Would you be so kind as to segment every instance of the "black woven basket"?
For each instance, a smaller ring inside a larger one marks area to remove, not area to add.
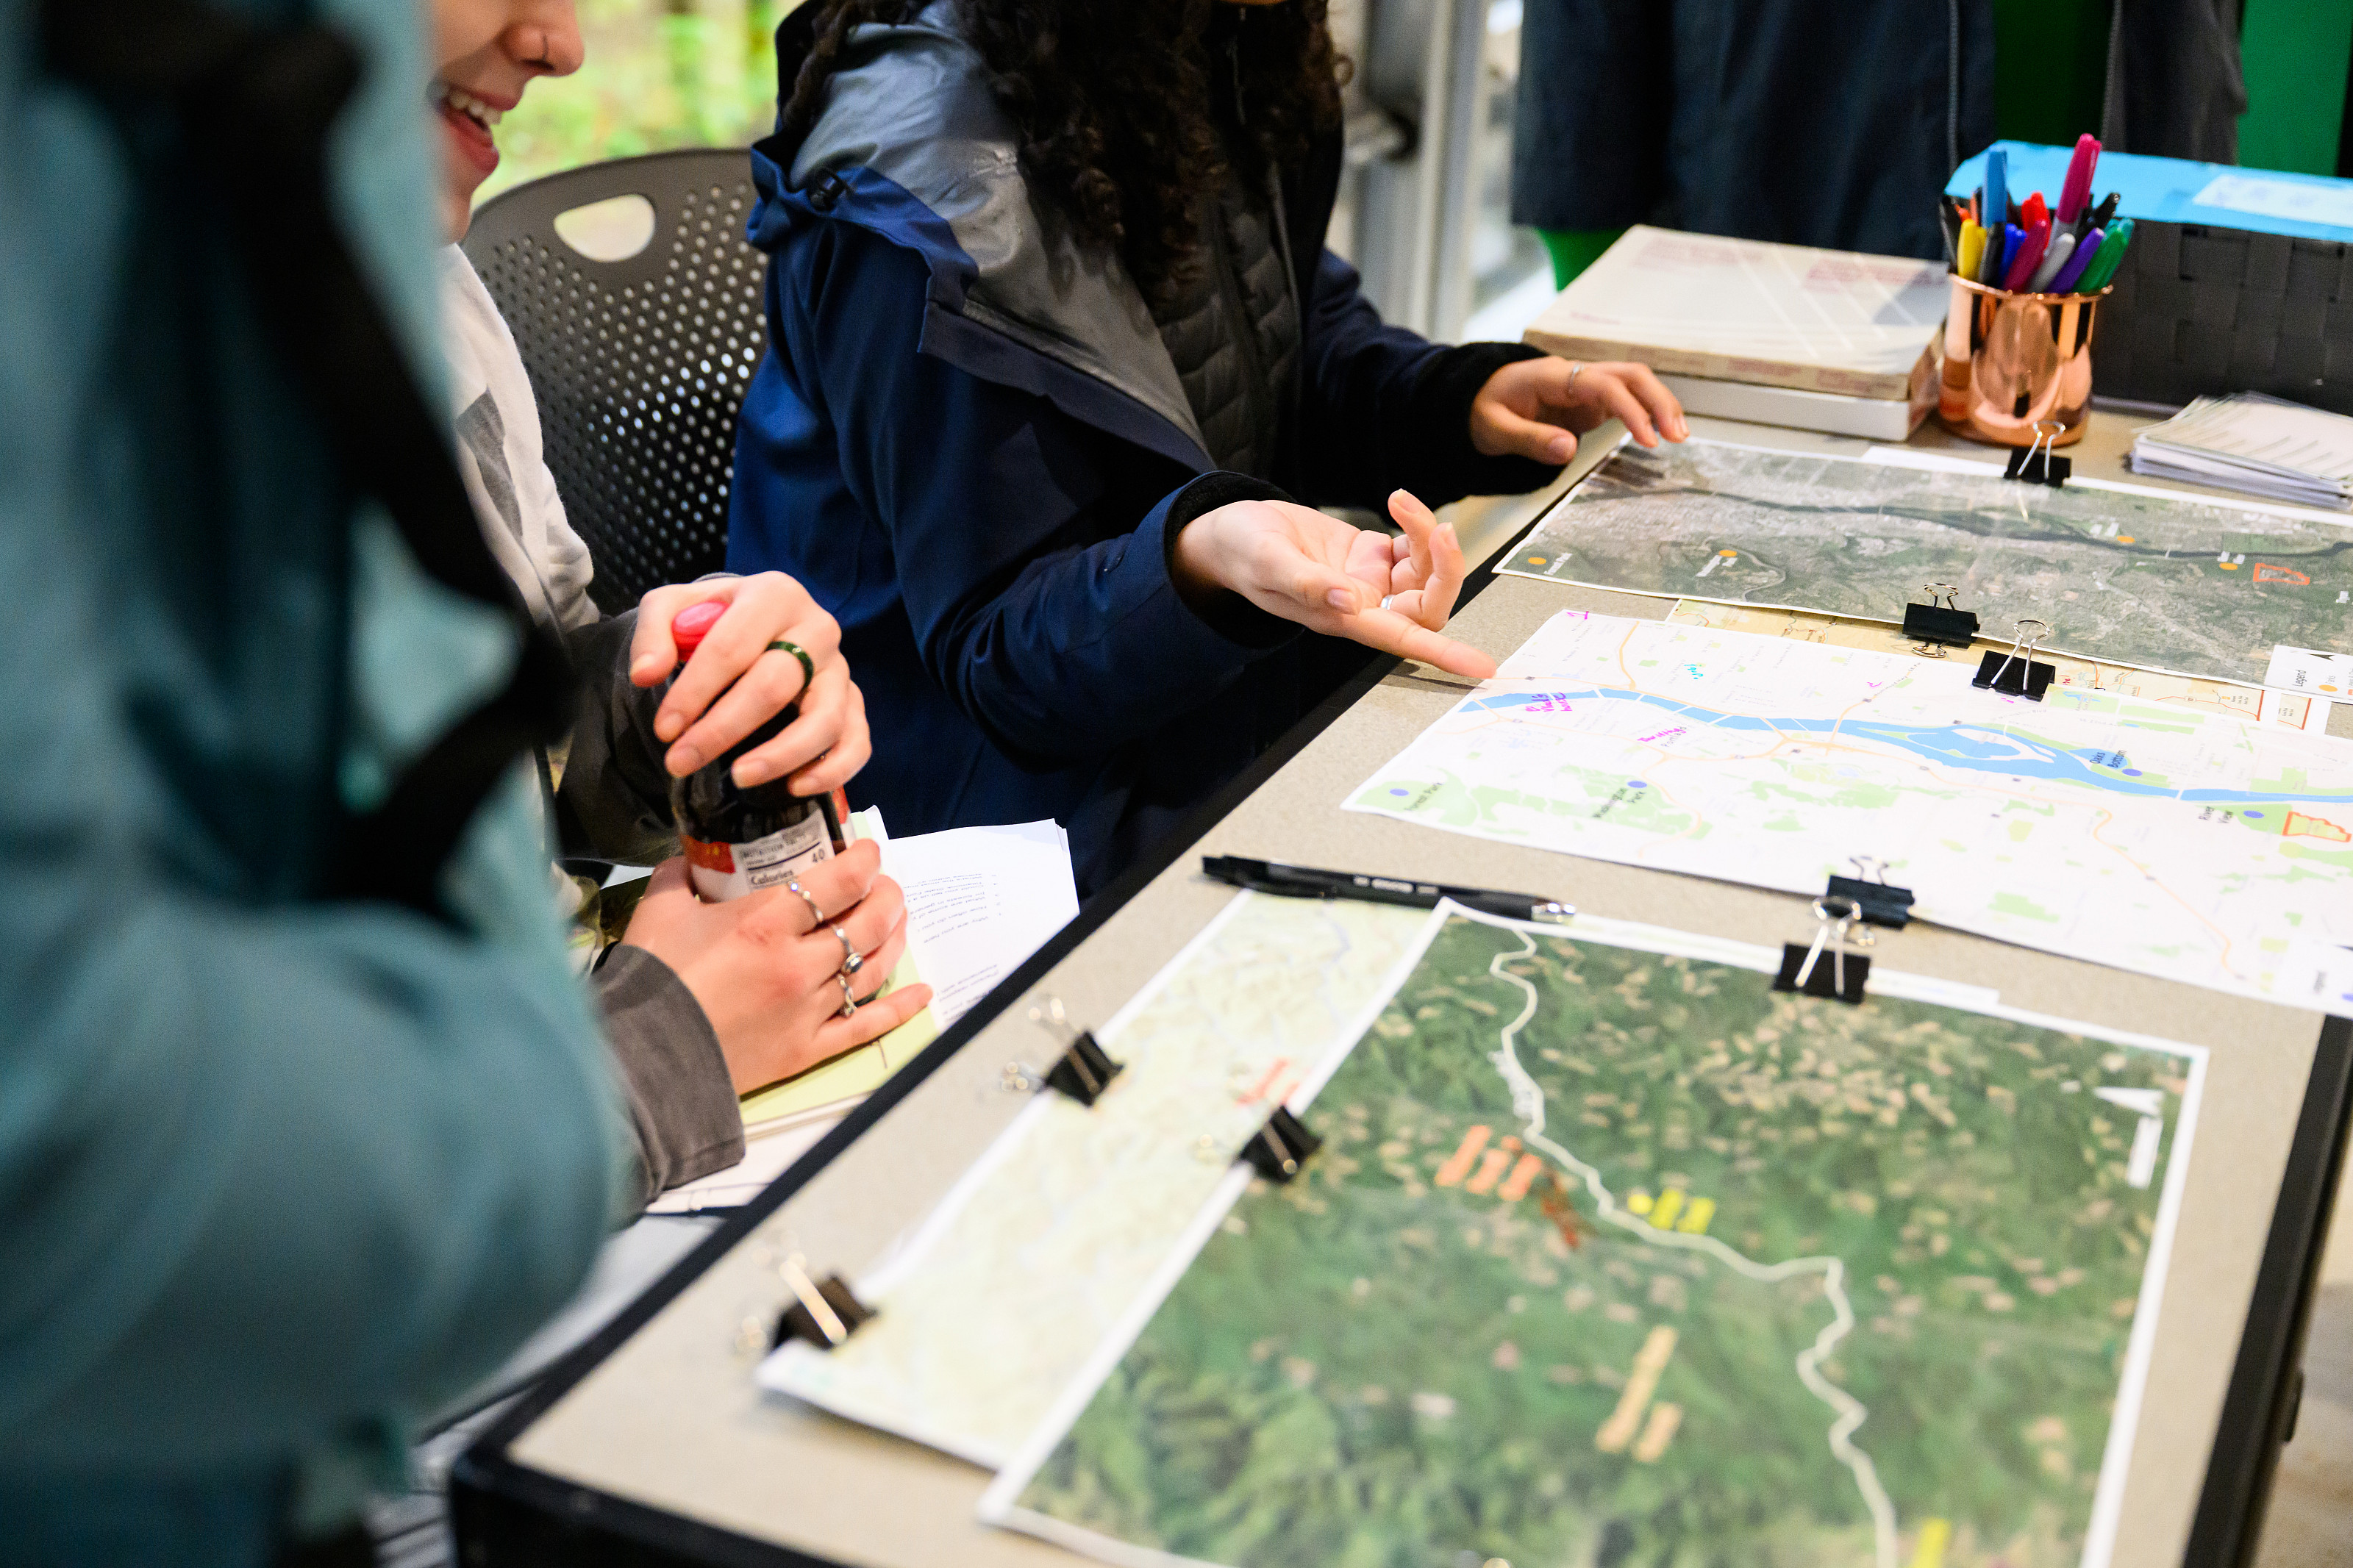
[[[2179,405],[2200,395],[2253,390],[2332,411],[2353,414],[2353,247],[2342,243],[2200,225],[2136,222],[2131,244],[2104,310],[2093,354],[2094,388],[2101,396]]]
[[[511,327],[538,400],[546,458],[570,521],[588,546],[596,567],[591,596],[608,614],[633,606],[648,589],[723,569],[736,420],[745,389],[767,339],[762,295],[766,258],[743,237],[754,199],[747,153],[737,148],[668,152],[596,164],[530,183],[497,197],[475,214],[463,247]],[[575,251],[555,233],[554,218],[575,208],[624,195],[642,195],[655,209],[654,235],[641,251],[621,261],[596,261]]]

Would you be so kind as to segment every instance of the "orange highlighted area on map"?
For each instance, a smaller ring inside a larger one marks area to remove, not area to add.
[[[2284,837],[2306,837],[2338,843],[2353,841],[2353,833],[2334,822],[2289,808],[2282,832]]]
[[[1682,1407],[1664,1401],[1652,1407],[1650,1403],[1673,1352],[1678,1335],[1672,1326],[1660,1325],[1651,1329],[1636,1356],[1615,1411],[1596,1434],[1596,1447],[1604,1453],[1620,1453],[1631,1447],[1637,1462],[1652,1463],[1662,1456],[1681,1422]]]

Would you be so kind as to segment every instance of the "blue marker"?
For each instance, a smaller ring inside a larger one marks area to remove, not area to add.
[[[2002,235],[2009,217],[2007,189],[2007,154],[1999,148],[1989,150],[1986,158],[1983,189],[1984,202],[1980,221],[1989,232],[1988,258],[1978,280],[1999,287],[2002,275],[1997,265],[1996,247],[1990,243],[1990,237]]]

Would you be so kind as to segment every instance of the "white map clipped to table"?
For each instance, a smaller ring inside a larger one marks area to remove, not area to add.
[[[1096,1034],[1124,1069],[1092,1109],[1051,1092],[1039,1093],[898,1252],[854,1284],[879,1316],[830,1352],[789,1341],[759,1367],[762,1386],[995,1468],[1015,1451],[1142,1294],[1229,1170],[1241,1145],[1320,1061],[1354,1040],[1418,949],[1428,911],[1356,902],[1296,900],[1242,893],[1143,992]]]
[[[1813,894],[1860,855],[1885,862],[1888,880],[1915,890],[1917,918],[2094,962],[2307,1007],[2353,1010],[2353,990],[2336,946],[2353,942],[2353,743],[2230,717],[2054,686],[2040,704],[1971,688],[1971,669],[1862,649],[1572,612],[1555,616],[1488,680],[1354,793],[1346,807],[1495,840]]]

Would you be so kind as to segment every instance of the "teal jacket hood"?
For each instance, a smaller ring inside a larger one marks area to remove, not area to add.
[[[534,781],[520,770],[475,817],[443,880],[454,922],[311,897],[338,815],[372,805],[407,761],[507,676],[516,642],[500,618],[429,582],[377,508],[353,503],[306,406],[266,343],[203,169],[167,120],[136,110],[120,121],[41,67],[35,5],[5,0],[0,66],[0,589],[15,617],[0,732],[0,1561],[261,1563],[280,1534],[348,1521],[363,1485],[395,1479],[405,1423],[482,1376],[576,1287],[624,1189],[623,1128],[596,1026],[560,951]],[[269,23],[317,13],[362,46],[369,75],[332,140],[335,209],[429,384],[433,376],[433,176],[419,97],[429,73],[406,0],[250,1],[237,9]]]

